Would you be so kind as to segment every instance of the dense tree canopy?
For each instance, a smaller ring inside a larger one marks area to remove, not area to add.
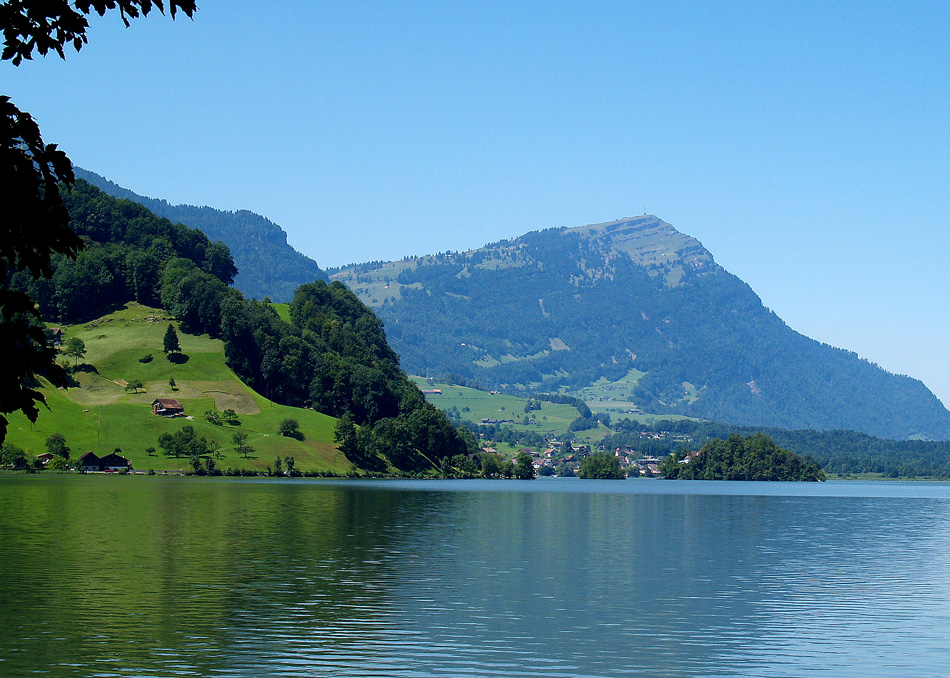
[[[477,451],[473,435],[452,426],[445,414],[424,401],[422,394],[399,367],[398,357],[388,344],[381,321],[342,284],[319,281],[299,287],[290,308],[291,324],[281,321],[270,304],[248,300],[211,282],[219,299],[220,317],[217,328],[200,319],[198,329],[220,335],[224,341],[227,363],[252,387],[283,404],[312,408],[345,421],[337,431],[338,440],[352,461],[365,461],[377,455],[385,456],[395,465],[407,469],[431,465],[457,454]]]
[[[129,201],[115,199],[82,180],[77,180],[63,201],[71,218],[71,226],[84,248],[75,258],[58,253],[50,257],[48,278],[36,278],[25,271],[14,272],[9,278],[9,286],[15,291],[29,295],[37,304],[45,319],[67,323],[84,322],[96,317],[117,305],[134,300],[146,305],[175,307],[186,321],[194,322],[198,313],[217,313],[214,308],[206,309],[207,298],[188,295],[197,278],[210,277],[226,288],[236,271],[227,248],[221,243],[213,243],[200,231],[156,217],[143,207]],[[175,279],[173,289],[165,290],[167,279]],[[187,275],[177,276],[183,270]]]
[[[725,440],[714,439],[707,442],[696,457],[687,457],[683,452],[675,452],[668,457],[659,468],[664,477],[670,479],[714,480],[787,481],[819,481],[825,479],[825,474],[820,465],[808,459],[804,459],[793,452],[781,448],[769,437],[761,432],[745,438],[734,434]]]
[[[921,477],[950,478],[950,442],[921,440],[888,440],[849,430],[816,431],[812,430],[790,430],[768,427],[733,426],[715,422],[684,420],[672,421],[662,420],[652,424],[643,423],[627,419],[621,419],[613,424],[613,432],[601,442],[607,449],[628,448],[640,454],[663,457],[681,448],[687,442],[695,448],[714,438],[726,438],[735,434],[747,437],[759,432],[765,433],[782,447],[812,458],[820,464],[826,472],[840,474],[878,474],[894,477]]]
[[[239,271],[234,280],[234,286],[247,297],[261,299],[269,298],[276,302],[290,302],[298,286],[320,279],[326,280],[326,275],[313,260],[295,250],[287,241],[287,234],[276,224],[262,216],[246,210],[226,211],[204,206],[172,205],[164,200],[145,197],[123,188],[99,175],[76,167],[75,171],[77,178],[83,178],[112,196],[131,200],[144,206],[157,215],[201,230],[212,240],[219,240],[226,244]]]
[[[617,457],[600,453],[602,454],[594,454],[584,458],[581,462],[578,472],[578,476],[583,479],[624,479],[626,476]]]

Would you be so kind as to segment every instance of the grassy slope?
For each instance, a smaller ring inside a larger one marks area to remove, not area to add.
[[[270,305],[275,309],[275,310],[280,318],[286,322],[290,322],[290,303],[274,303]]]
[[[75,459],[88,450],[104,455],[118,446],[136,469],[184,469],[189,460],[164,456],[156,443],[162,432],[171,433],[185,425],[192,425],[198,434],[221,444],[221,458],[215,461],[222,470],[228,467],[262,469],[272,465],[276,456],[294,456],[298,469],[344,471],[351,466],[332,442],[335,419],[312,411],[275,404],[246,387],[224,363],[223,343],[206,336],[179,334],[182,351],[189,359],[183,364],[171,364],[162,353],[162,338],[170,320],[161,311],[130,303],[126,308],[87,324],[66,328],[66,337],[81,337],[88,350],[83,362],[96,369],[77,373],[78,386],[65,391],[44,387],[51,411],[42,410],[35,426],[19,413],[10,416],[9,442],[37,453],[45,451],[44,439],[54,432],[63,433]],[[193,421],[183,418],[167,419],[152,415],[150,403],[157,397],[178,398]],[[203,414],[214,406],[219,410],[230,408],[239,413],[240,426],[215,426],[206,421]],[[306,438],[303,442],[277,435],[278,423],[286,418],[297,419]],[[230,438],[237,429],[247,432],[255,452],[246,460],[236,453]],[[125,392],[124,385],[135,378],[143,382],[147,391],[136,394]],[[147,353],[154,355],[151,363],[138,362]],[[145,451],[149,446],[158,449],[156,456],[148,456]],[[170,388],[168,379],[175,378],[177,392]]]
[[[463,418],[478,423],[484,418],[499,419],[514,419],[516,424],[507,424],[517,431],[533,430],[550,438],[561,438],[568,435],[578,443],[598,443],[610,432],[605,427],[569,433],[568,427],[578,416],[577,409],[570,405],[541,402],[542,410],[534,410],[529,414],[537,423],[526,425],[521,423],[525,415],[524,406],[528,399],[499,393],[493,395],[489,392],[459,386],[437,383],[422,377],[413,377],[413,381],[423,390],[442,390],[442,395],[426,395],[427,400],[441,409],[448,410],[454,406],[458,409]],[[610,388],[612,384],[605,382],[580,392],[593,412],[610,412],[613,420],[628,419],[650,424],[658,421],[688,419],[679,415],[632,414],[626,409],[634,406],[630,403],[614,399],[618,395]],[[627,379],[617,383],[624,387],[636,381],[642,373],[636,374],[632,372]],[[497,451],[512,456],[518,448],[501,444]],[[605,400],[596,399],[603,392]],[[470,411],[463,411],[466,406]]]
[[[413,379],[420,389],[429,390],[442,389],[442,395],[427,395],[427,400],[444,411],[456,406],[463,418],[478,423],[484,418],[503,420],[508,419],[516,420],[512,426],[516,430],[533,430],[543,434],[561,434],[567,431],[567,427],[579,414],[574,406],[541,402],[542,409],[532,411],[529,415],[538,423],[526,425],[520,423],[525,417],[524,407],[528,399],[499,393],[495,394],[470,388],[445,384],[432,383],[424,378],[414,377]],[[463,411],[466,406],[470,411]]]

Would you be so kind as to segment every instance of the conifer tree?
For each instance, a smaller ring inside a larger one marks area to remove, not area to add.
[[[178,334],[174,327],[174,325],[170,323],[167,328],[163,340],[163,349],[165,354],[178,353],[181,351]]]

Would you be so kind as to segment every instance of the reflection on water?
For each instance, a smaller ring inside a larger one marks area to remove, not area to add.
[[[534,482],[363,483],[130,478],[0,477],[0,675],[82,676],[573,676],[933,676],[950,674],[950,488],[944,485],[830,483],[821,485],[549,481]]]

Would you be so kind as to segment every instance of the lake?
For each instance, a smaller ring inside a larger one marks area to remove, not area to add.
[[[950,484],[832,482],[816,484],[550,479],[531,481],[342,481],[0,475],[0,676],[522,676],[557,677],[658,676],[950,676]]]

